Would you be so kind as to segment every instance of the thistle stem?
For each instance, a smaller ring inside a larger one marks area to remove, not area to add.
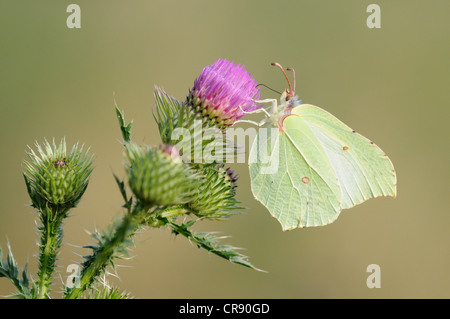
[[[67,215],[68,209],[62,210],[62,211],[56,207],[46,207],[40,211],[40,216],[42,225],[39,229],[41,233],[41,242],[39,256],[39,268],[38,275],[39,279],[37,284],[38,288],[38,299],[45,299],[49,298],[49,294],[52,276],[56,263],[58,251],[60,250],[63,235],[62,222]]]
[[[71,288],[67,290],[64,296],[65,299],[76,299],[84,292],[105,269],[108,265],[112,263],[113,258],[117,257],[117,253],[123,250],[123,244],[132,237],[141,226],[144,225],[149,209],[150,208],[137,204],[132,211],[127,213],[122,219],[115,229],[113,236],[105,242],[102,242],[99,247],[95,248],[93,254],[89,256],[83,266],[79,283],[76,287]]]

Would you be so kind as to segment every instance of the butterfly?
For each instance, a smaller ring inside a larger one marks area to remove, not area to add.
[[[295,94],[295,72],[291,67],[285,70],[292,71],[294,79],[292,87],[288,77],[282,66],[277,63],[271,63],[283,71],[289,87],[281,96],[279,105],[276,99],[268,99],[255,102],[271,104],[268,108],[261,108],[253,112],[262,112],[267,115],[259,124],[258,133],[249,153],[249,167],[252,193],[281,224],[283,230],[326,225],[335,221],[343,209],[349,209],[371,198],[386,196],[396,197],[397,179],[393,164],[387,155],[373,142],[349,127],[324,109],[310,104],[302,104]]]

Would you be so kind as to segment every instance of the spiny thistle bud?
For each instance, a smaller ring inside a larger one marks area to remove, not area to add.
[[[126,146],[128,161],[126,168],[130,187],[137,198],[144,203],[150,205],[174,205],[183,204],[189,201],[193,196],[198,188],[199,183],[198,176],[186,165],[182,161],[174,146],[164,145],[159,148],[142,147],[133,143],[128,143]]]
[[[28,152],[31,161],[24,161],[25,169],[24,176],[28,192],[34,207],[41,209],[46,206],[56,206],[75,207],[84,193],[88,185],[90,175],[92,171],[92,156],[88,154],[89,150],[83,151],[83,146],[74,145],[69,154],[67,152],[65,140],[63,139],[59,145],[45,141],[42,146],[36,143],[37,153],[32,149]]]
[[[197,196],[190,202],[188,204],[189,209],[193,211],[196,216],[212,219],[222,219],[231,215],[231,210],[242,208],[237,205],[238,202],[235,198],[237,184],[236,183],[238,177],[230,168],[224,169],[222,165],[218,167],[205,167],[202,169],[203,181],[198,190]]]
[[[243,66],[235,64],[224,59],[219,59],[210,66],[205,67],[198,78],[194,81],[194,86],[190,91],[185,104],[190,107],[221,129],[233,125],[235,121],[244,116],[245,112],[249,112],[258,108],[254,100],[260,99],[260,92],[256,82]]]

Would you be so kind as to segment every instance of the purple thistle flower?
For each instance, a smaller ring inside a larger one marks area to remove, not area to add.
[[[199,77],[195,80],[194,85],[188,97],[187,104],[194,108],[197,112],[201,112],[202,116],[212,118],[221,126],[228,126],[233,125],[235,121],[246,115],[243,111],[250,112],[259,108],[254,101],[260,98],[260,91],[257,86],[257,82],[253,79],[250,73],[246,71],[243,65],[238,65],[224,59],[219,59],[211,65],[204,68]]]

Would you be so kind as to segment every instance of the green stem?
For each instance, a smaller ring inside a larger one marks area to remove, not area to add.
[[[64,296],[65,299],[76,299],[84,292],[105,269],[108,265],[112,263],[113,258],[117,257],[117,253],[123,251],[124,245],[136,232],[144,224],[149,208],[137,204],[132,211],[127,213],[115,229],[112,237],[105,241],[100,243],[99,247],[94,247],[94,253],[83,263],[83,267],[80,279],[76,286],[67,290]]]
[[[38,275],[39,279],[37,283],[38,291],[38,298],[42,299],[49,298],[49,294],[52,276],[56,263],[58,251],[60,249],[63,235],[62,222],[67,215],[68,209],[62,210],[62,211],[54,207],[47,207],[40,212],[40,215],[42,225],[39,229],[41,232],[41,241],[39,257],[39,268]]]

